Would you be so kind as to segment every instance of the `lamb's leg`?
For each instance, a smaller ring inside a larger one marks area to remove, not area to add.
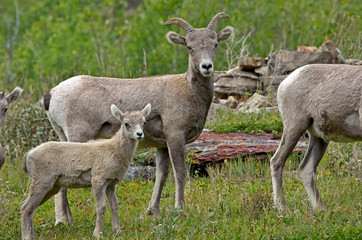
[[[148,214],[156,216],[159,214],[159,207],[161,195],[162,190],[167,179],[168,178],[169,170],[170,159],[169,158],[168,149],[166,148],[157,148],[156,151],[156,179],[154,188],[150,203],[149,204],[148,210]]]
[[[21,217],[22,235],[22,239],[35,239],[33,227],[33,214],[37,207],[41,205],[49,191],[51,191],[53,187],[55,181],[52,179],[46,178],[48,179],[44,179],[40,182],[33,181],[32,185],[30,186],[30,190],[29,197],[22,203],[21,208]]]
[[[302,162],[299,167],[299,172],[304,186],[311,202],[313,209],[317,208],[324,209],[325,207],[318,191],[316,182],[315,177],[316,169],[326,150],[329,142],[326,142],[322,139],[309,134],[309,144],[308,149],[306,153]]]
[[[91,139],[93,139],[96,134],[96,132],[99,130],[95,129],[92,131],[84,132],[78,130],[80,129],[94,129],[85,127],[83,128],[76,125],[71,125],[72,128],[64,130],[59,126],[52,122],[51,122],[53,127],[55,130],[61,141],[78,142],[86,142]],[[62,188],[59,193],[55,197],[55,208],[56,224],[60,222],[65,223],[74,223],[74,219],[72,215],[71,211],[67,197],[67,188]],[[88,123],[84,123],[85,126]],[[48,119],[51,120],[51,118]]]
[[[116,190],[115,185],[109,185],[107,188],[106,193],[111,211],[112,215],[112,228],[114,233],[118,233],[121,229],[120,227],[120,223],[118,214],[118,210],[119,202],[116,195]]]
[[[107,183],[105,182],[92,182],[93,193],[95,198],[96,207],[96,211],[97,217],[95,229],[93,235],[93,237],[97,238],[101,238],[103,236],[102,229],[103,220],[106,209],[107,203],[106,205],[105,194],[106,196]]]
[[[174,173],[176,193],[175,196],[175,207],[180,209],[184,207],[185,203],[184,198],[184,187],[185,179],[187,172],[185,162],[185,136],[181,133],[175,132],[166,137],[172,165]]]
[[[296,124],[296,126],[288,127],[288,123],[284,123],[284,128],[283,133],[280,144],[276,152],[270,161],[271,174],[272,178],[273,189],[274,203],[276,207],[282,210],[286,210],[287,208],[285,202],[283,190],[282,179],[282,173],[284,165],[288,157],[297,143],[302,134],[304,133],[308,126],[307,120],[305,124]]]

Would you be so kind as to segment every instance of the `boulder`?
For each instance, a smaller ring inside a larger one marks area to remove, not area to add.
[[[288,74],[292,72],[296,69],[305,65],[310,64],[314,64],[318,63],[325,64],[331,64],[340,63],[335,53],[331,52],[300,52],[288,50],[278,50],[270,55],[268,63],[267,62],[268,68],[268,75],[281,75]]]
[[[272,106],[272,105],[266,97],[257,93],[254,93],[252,97],[251,97],[245,102],[240,103],[238,107],[238,110],[246,113],[259,111],[261,109],[276,109],[276,108]]]
[[[241,56],[238,60],[238,64],[241,70],[251,70],[262,67],[265,63],[265,59],[260,57],[255,57]]]
[[[257,90],[261,88],[261,83],[259,77],[254,73],[250,72],[242,71],[237,67],[227,72],[218,74],[218,78],[214,84],[214,88],[215,96],[220,98],[224,98],[230,96],[239,96],[244,95],[247,91],[251,92],[255,92]]]

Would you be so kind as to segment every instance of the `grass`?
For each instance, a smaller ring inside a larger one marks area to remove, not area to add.
[[[262,110],[258,112],[246,114],[242,114],[230,109],[219,109],[216,113],[216,120],[211,123],[206,124],[206,128],[212,129],[217,132],[221,133],[232,132],[239,132],[253,134],[259,134],[272,133],[277,136],[281,136],[283,128],[282,120],[280,115],[278,111],[270,111]]]
[[[312,211],[306,194],[296,170],[300,161],[300,155],[291,155],[284,169],[284,187],[287,204],[291,211],[287,213],[280,213],[273,207],[272,196],[272,186],[268,162],[252,159],[228,161],[218,168],[208,168],[210,178],[197,177],[187,178],[185,189],[186,211],[181,212],[173,208],[175,186],[173,178],[169,178],[162,193],[160,218],[155,218],[145,214],[154,185],[152,181],[144,182],[140,180],[121,182],[117,187],[117,193],[120,203],[119,210],[122,232],[117,236],[112,234],[110,209],[107,208],[103,229],[104,239],[362,239],[361,201],[362,195],[361,176],[362,143],[339,144],[332,142],[318,169],[317,180],[322,197],[327,207],[327,211]],[[9,109],[7,119],[3,127],[2,144],[5,148],[7,160],[0,172],[0,239],[21,239],[20,204],[27,196],[30,183],[28,176],[21,169],[24,153],[30,148],[50,139],[57,139],[41,108],[33,105],[23,99]],[[90,239],[94,228],[96,216],[93,196],[90,189],[74,189],[69,192],[69,199],[76,224],[55,224],[54,207],[53,198],[38,208],[34,215],[34,228],[37,239]],[[264,119],[272,118],[274,115],[265,115]],[[262,114],[258,117],[263,118]]]

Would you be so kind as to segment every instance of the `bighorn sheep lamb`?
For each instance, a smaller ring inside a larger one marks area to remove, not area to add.
[[[324,205],[318,191],[315,178],[316,169],[325,152],[330,141],[345,142],[358,141],[362,141],[362,67],[358,66],[323,64],[316,64],[302,67],[296,70],[281,83],[278,89],[277,99],[284,126],[281,142],[275,154],[272,158],[270,163],[272,177],[274,201],[276,206],[280,209],[287,209],[284,197],[282,183],[282,171],[286,160],[292,151],[301,136],[308,130],[309,136],[309,146],[304,158],[299,167],[299,173],[313,208],[318,208],[323,209]]]
[[[21,207],[22,235],[22,239],[35,239],[32,218],[35,209],[42,204],[59,191],[61,187],[74,188],[92,187],[96,205],[97,220],[93,236],[97,238],[101,237],[102,233],[102,225],[106,207],[105,195],[107,195],[112,215],[112,227],[114,232],[120,231],[120,226],[118,212],[118,202],[115,189],[115,185],[122,180],[133,159],[139,141],[144,138],[143,128],[146,121],[146,117],[151,113],[151,106],[149,103],[142,111],[136,112],[121,112],[113,103],[111,106],[111,113],[122,125],[115,135],[110,139],[106,139],[91,141],[86,143],[64,142],[48,142],[41,145],[28,152],[24,162],[24,171],[28,173],[32,181],[29,196],[23,203]]]
[[[3,122],[5,118],[6,113],[8,109],[9,104],[10,104],[20,97],[22,93],[23,89],[19,88],[21,87],[16,87],[13,91],[5,96],[5,92],[0,93],[0,134],[1,132],[1,127]],[[0,170],[5,161],[5,153],[1,145],[0,143]]]
[[[104,107],[111,103],[115,102],[118,107],[126,110],[137,108],[146,103],[150,102],[153,107],[147,124],[145,128],[145,140],[139,144],[139,148],[156,147],[156,179],[154,189],[148,209],[149,214],[158,215],[161,192],[168,176],[170,161],[173,167],[176,187],[175,202],[175,208],[182,208],[184,204],[184,184],[186,173],[186,169],[184,157],[185,144],[194,141],[202,132],[213,96],[213,86],[214,60],[216,48],[219,43],[229,38],[233,31],[233,27],[227,27],[217,34],[215,30],[220,19],[230,17],[224,13],[217,13],[206,28],[195,29],[185,20],[178,18],[173,18],[167,21],[165,25],[175,24],[183,28],[186,32],[186,38],[174,32],[168,32],[166,36],[169,42],[187,47],[189,51],[189,62],[187,72],[182,74],[163,75],[131,79],[123,79],[87,76],[76,76],[64,81],[49,91],[44,97],[43,101],[49,120],[62,141],[84,142],[97,137],[110,137],[116,130],[118,124]],[[55,199],[57,222],[74,222],[66,196],[66,189],[62,189]]]

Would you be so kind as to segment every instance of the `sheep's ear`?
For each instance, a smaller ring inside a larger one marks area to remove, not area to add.
[[[22,93],[23,89],[19,88],[21,87],[16,87],[12,92],[5,96],[5,97],[8,102],[9,105],[11,103],[20,97]]]
[[[230,26],[225,27],[222,31],[220,31],[217,35],[217,39],[219,43],[228,39],[233,33],[234,32],[234,28]]]
[[[142,111],[143,114],[145,118],[149,116],[151,112],[151,104],[150,103],[148,104],[147,105]]]
[[[122,122],[124,114],[118,107],[113,104],[111,106],[111,111],[112,115],[118,119],[118,120]]]
[[[169,42],[174,44],[186,46],[186,41],[185,37],[182,36],[172,31],[171,31],[166,34],[166,37]]]

